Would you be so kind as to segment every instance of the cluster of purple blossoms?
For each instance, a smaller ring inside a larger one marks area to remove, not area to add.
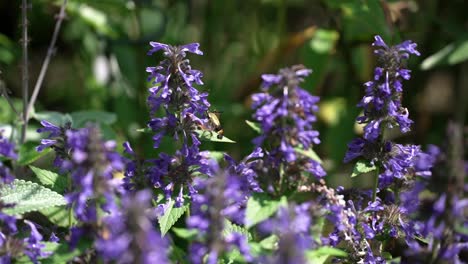
[[[212,176],[212,171],[209,162],[209,153],[204,151],[199,151],[198,146],[194,145],[190,146],[185,145],[172,156],[165,153],[160,153],[158,158],[145,160],[137,160],[133,151],[128,143],[124,143],[125,152],[134,158],[127,160],[124,181],[124,188],[128,191],[135,191],[147,188],[149,186],[163,190],[165,197],[167,201],[171,200],[174,193],[176,193],[175,206],[179,207],[183,205],[185,201],[185,195],[187,192],[190,197],[198,191],[194,186],[194,180],[201,175]],[[164,206],[162,208],[164,212]]]
[[[192,263],[198,264],[205,263],[213,264],[218,263],[218,259],[222,258],[224,253],[230,252],[234,247],[238,249],[246,261],[251,261],[252,257],[247,242],[247,237],[240,233],[228,231],[226,235],[219,235],[226,232],[226,222],[231,221],[235,223],[243,223],[246,203],[251,192],[252,183],[245,177],[236,173],[239,167],[234,164],[232,159],[227,156],[227,160],[231,163],[230,167],[225,171],[221,171],[215,161],[211,159],[210,166],[216,175],[208,179],[197,178],[195,184],[198,192],[192,196],[191,215],[187,222],[188,228],[197,229],[198,233],[197,240],[190,245],[190,256]],[[202,261],[206,255],[207,261]]]
[[[43,139],[37,149],[40,151],[47,147],[52,147],[56,152],[56,159],[54,163],[63,172],[69,172],[74,186],[73,190],[66,195],[67,200],[73,207],[76,217],[83,222],[94,223],[97,221],[97,207],[101,207],[105,211],[110,212],[116,207],[114,199],[119,190],[120,183],[113,180],[113,173],[124,170],[124,160],[115,150],[116,145],[114,141],[103,141],[100,136],[100,131],[94,126],[78,129],[68,129],[56,126],[46,121],[41,121],[44,126],[37,131],[41,132],[48,132],[50,133],[47,139]]]
[[[385,140],[383,136],[385,129],[398,126],[403,133],[409,132],[412,121],[408,118],[409,114],[406,108],[403,107],[401,101],[403,89],[402,80],[408,80],[410,77],[410,70],[406,69],[404,65],[410,54],[420,55],[416,49],[416,44],[410,41],[406,41],[400,44],[390,47],[386,45],[380,36],[375,36],[375,41],[372,45],[377,47],[375,53],[378,57],[378,65],[375,69],[374,76],[374,80],[370,81],[365,84],[366,88],[365,94],[358,106],[364,109],[364,115],[357,118],[359,123],[365,123],[363,138],[357,138],[348,144],[348,149],[344,161],[348,162],[356,158],[361,157],[369,161],[381,169],[379,176],[379,186],[382,187],[388,186],[395,178],[400,179],[414,169],[415,161],[419,156],[424,155],[419,146],[397,144]],[[431,174],[427,171],[421,172],[421,174]]]
[[[30,228],[29,236],[19,235],[17,224],[17,220],[14,216],[10,216],[1,212],[6,208],[13,207],[14,205],[4,203],[0,200],[0,263],[11,263],[15,259],[22,256],[24,254],[34,263],[39,263],[37,258],[46,257],[51,254],[43,251],[45,246],[42,242],[43,237],[38,231],[34,223],[26,220],[23,222]]]
[[[312,125],[316,120],[315,112],[319,110],[317,104],[319,98],[311,95],[306,91],[299,87],[304,77],[308,76],[312,71],[299,65],[281,69],[278,74],[262,74],[263,84],[263,92],[252,95],[252,108],[256,111],[253,116],[254,120],[260,123],[263,134],[253,140],[255,145],[264,149],[265,153],[265,159],[261,167],[266,168],[272,168],[266,174],[270,174],[269,178],[276,178],[272,181],[280,181],[281,173],[288,176],[287,183],[297,183],[302,177],[301,172],[305,171],[320,179],[326,174],[319,162],[303,154],[300,150],[307,151],[315,144],[320,144],[318,131],[314,130]]]
[[[450,171],[451,162],[449,157],[443,153],[440,149],[434,146],[429,146],[427,159],[436,164],[432,176],[421,181],[416,181],[408,190],[401,194],[402,204],[402,208],[409,213],[412,223],[405,226],[406,242],[409,248],[405,253],[402,260],[406,263],[464,263],[461,256],[468,254],[468,236],[465,230],[468,228],[468,200],[466,197],[466,187],[457,183],[455,177]],[[424,189],[428,194],[423,196],[419,195]],[[466,175],[461,170],[456,173],[461,173],[466,180]],[[425,239],[422,243],[420,240],[421,237]]]
[[[3,137],[1,131],[0,132],[0,157],[3,157],[15,160],[19,157],[18,156],[15,150],[15,145],[7,140],[7,139]],[[14,179],[14,177],[10,171],[10,169],[3,164],[4,163],[0,161],[0,184],[5,184],[11,183]]]
[[[366,89],[366,94],[358,105],[363,108],[365,114],[357,119],[361,123],[367,123],[364,129],[364,138],[369,141],[374,141],[382,136],[382,130],[386,127],[390,128],[397,125],[403,133],[408,132],[413,121],[408,118],[409,113],[406,108],[402,108],[401,99],[403,90],[402,81],[410,79],[410,70],[404,68],[404,62],[408,59],[410,54],[421,55],[416,49],[416,44],[410,41],[406,41],[400,44],[391,47],[387,46],[380,36],[375,36],[375,41],[372,45],[379,48],[374,51],[378,58],[379,65],[375,68],[374,75],[374,80],[365,83]]]
[[[148,189],[131,194],[125,195],[121,201],[121,208],[119,208],[119,212],[108,216],[103,219],[104,229],[103,235],[96,241],[95,246],[100,255],[106,261],[114,263],[140,263],[144,264],[159,263],[163,264],[170,263],[168,257],[168,243],[155,228],[152,220],[156,219],[155,211],[150,208],[152,195]]]
[[[282,206],[278,210],[276,216],[261,223],[259,227],[262,233],[271,234],[275,234],[278,238],[278,248],[273,255],[265,256],[260,256],[259,263],[283,263],[298,264],[307,263],[305,253],[307,250],[311,250],[317,247],[318,245],[311,235],[312,218],[311,217],[311,204],[307,203],[297,205]]]
[[[150,74],[148,80],[156,85],[149,90],[148,104],[150,108],[151,120],[148,125],[156,134],[153,137],[155,149],[159,146],[161,140],[164,135],[172,135],[177,142],[182,135],[184,144],[188,144],[190,140],[194,140],[193,144],[199,145],[199,141],[195,139],[197,134],[194,132],[199,126],[203,126],[206,121],[206,113],[210,105],[207,99],[208,93],[200,93],[193,85],[195,84],[202,85],[203,83],[201,79],[203,75],[200,71],[192,69],[186,56],[186,52],[202,55],[203,53],[199,48],[199,44],[195,43],[179,46],[173,46],[156,42],[150,42],[152,49],[148,52],[148,56],[160,50],[164,51],[164,58],[157,67],[148,67],[146,71]],[[162,108],[164,112],[164,117],[156,117],[156,112]]]
[[[126,189],[131,190],[143,189],[148,185],[152,186],[163,191],[168,202],[175,192],[175,206],[181,206],[187,193],[190,197],[196,193],[192,180],[201,175],[209,176],[208,153],[200,152],[199,148],[200,142],[197,131],[208,126],[209,121],[207,114],[210,105],[207,99],[208,93],[198,91],[193,85],[203,85],[201,79],[202,75],[200,71],[192,69],[186,56],[187,52],[202,55],[198,42],[180,46],[173,46],[156,42],[150,42],[152,49],[148,52],[148,56],[162,49],[164,58],[157,67],[148,67],[149,79],[155,86],[149,89],[150,94],[147,101],[150,108],[151,121],[147,125],[155,134],[153,138],[155,148],[159,147],[161,140],[164,136],[171,136],[177,142],[179,147],[173,155],[160,153],[158,158],[139,161],[134,159],[128,162],[124,180]],[[131,156],[135,156],[128,144],[125,149]],[[163,112],[163,116],[159,117],[158,113]]]

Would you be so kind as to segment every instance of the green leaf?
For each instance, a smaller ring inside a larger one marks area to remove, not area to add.
[[[117,37],[118,33],[113,29],[106,13],[89,5],[75,2],[72,2],[67,5],[67,10],[70,14],[74,15],[82,20],[88,24],[101,34],[111,37]]]
[[[65,190],[67,185],[67,181],[65,176],[58,175],[57,173],[50,171],[38,168],[33,166],[29,166],[31,170],[32,170],[39,180],[43,185],[49,186],[54,190],[62,194],[64,190]]]
[[[220,162],[224,160],[224,156],[225,152],[221,151],[208,151],[209,153],[210,158],[211,158],[217,161],[218,162]]]
[[[63,126],[68,122],[72,122],[72,118],[68,114],[64,114],[59,112],[49,111],[44,111],[42,112],[36,112],[32,114],[32,118],[33,118],[39,121],[45,120],[55,125],[59,126]]]
[[[452,65],[460,63],[468,59],[468,36],[464,36],[456,41],[449,44],[437,52],[426,58],[421,64],[421,70],[428,70],[438,66],[448,65]]]
[[[273,251],[277,249],[277,244],[279,239],[277,235],[271,235],[259,242],[260,246],[264,249]]]
[[[367,40],[372,36],[379,33],[385,40],[390,34],[386,21],[384,12],[379,1],[371,0],[329,0],[324,2],[330,7],[340,9],[342,14],[343,24],[344,38],[349,41],[358,39]]]
[[[69,228],[69,227],[77,224],[77,220],[72,212],[70,212],[70,208],[66,206],[55,206],[57,207],[53,207],[40,210],[40,213],[47,217],[53,224],[60,227],[64,227]]]
[[[151,128],[147,128],[149,127],[145,128],[141,128],[136,130],[137,132],[144,133],[148,133],[152,132]]]
[[[261,193],[254,193],[249,199],[247,203],[246,214],[245,219],[246,227],[247,229],[263,221],[275,213],[278,209],[281,204],[284,203],[283,200],[272,200],[267,194]]]
[[[188,260],[186,252],[180,248],[173,244],[170,247],[170,260],[172,261],[171,263],[189,264]]]
[[[452,65],[460,63],[468,59],[468,39],[463,41],[458,42],[456,46],[450,55],[449,54],[448,61],[449,65]]]
[[[19,165],[24,166],[32,163],[51,152],[52,150],[51,148],[47,148],[45,149],[41,152],[37,152],[35,148],[38,145],[34,143],[27,143],[22,145],[21,144],[19,151],[18,163]]]
[[[337,31],[331,30],[322,29],[318,29],[311,40],[309,44],[311,49],[315,52],[321,54],[327,53],[331,53],[334,48],[337,41],[339,39],[339,35]]]
[[[108,112],[100,111],[77,111],[79,112],[74,112],[70,114],[71,117],[73,121],[73,126],[78,128],[81,127],[85,126],[87,122],[93,122],[100,123],[108,125],[112,124],[116,122],[117,118],[116,114]]]
[[[232,233],[238,233],[243,235],[249,240],[253,239],[252,238],[252,237],[248,230],[245,228],[241,226],[237,225],[226,219],[225,222],[225,226],[222,234],[226,236]]]
[[[310,148],[307,150],[302,149],[298,147],[296,147],[295,150],[296,152],[305,156],[311,159],[316,161],[321,164],[323,163],[323,162],[319,156],[318,156],[314,150]]]
[[[174,200],[170,200],[166,206],[167,206],[164,215],[159,218],[159,223],[162,237],[163,236],[164,236],[185,212],[188,209],[189,205],[184,205],[180,207],[176,208],[174,207],[175,203],[175,201]]]
[[[40,260],[40,263],[47,264],[67,263],[71,261],[76,257],[82,255],[87,249],[91,247],[91,241],[81,240],[80,241],[74,250],[70,250],[68,243],[64,243],[44,242],[46,246],[44,250],[46,252],[53,252],[48,258]]]
[[[308,263],[315,264],[321,264],[326,262],[329,257],[346,257],[347,253],[339,249],[325,246],[314,250],[307,251],[306,253],[306,257],[308,261]]]
[[[262,133],[262,130],[259,123],[254,122],[247,120],[245,120],[246,124],[250,127],[256,132],[258,133]]]
[[[236,143],[236,142],[224,136],[221,137],[223,138],[218,138],[219,134],[213,131],[199,130],[195,130],[195,131],[198,135],[200,139],[200,140],[205,141],[217,142],[232,143]]]
[[[172,229],[176,235],[182,238],[190,241],[194,239],[196,236],[198,232],[196,229],[178,228],[176,227],[172,228]]]
[[[43,209],[67,204],[67,203],[63,196],[55,192],[36,183],[17,179],[10,184],[0,187],[0,198],[3,202],[15,204],[15,207],[4,209],[5,214],[18,215],[33,211],[37,211]]]
[[[369,162],[369,161],[364,160],[360,160],[356,163],[351,176],[352,178],[357,176],[361,174],[367,173],[373,171],[377,169],[377,167]]]

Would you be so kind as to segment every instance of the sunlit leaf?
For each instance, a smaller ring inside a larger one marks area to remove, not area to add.
[[[355,177],[361,174],[367,173],[372,171],[377,170],[377,168],[373,163],[372,165],[369,161],[363,160],[359,160],[355,165],[351,177]]]
[[[3,209],[6,214],[18,215],[33,211],[36,211],[48,208],[67,204],[65,198],[60,194],[38,184],[29,181],[19,180],[15,180],[11,184],[0,187],[0,198],[3,202],[16,205],[14,207]]]

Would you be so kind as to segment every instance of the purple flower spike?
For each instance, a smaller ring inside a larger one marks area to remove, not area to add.
[[[225,235],[221,235],[225,229],[226,218],[236,224],[243,224],[243,222],[247,200],[251,192],[251,186],[248,180],[237,173],[235,165],[231,164],[230,168],[225,171],[221,171],[216,162],[212,160],[210,163],[211,170],[217,174],[207,180],[198,178],[195,183],[198,192],[193,197],[191,208],[191,215],[187,222],[187,226],[192,229],[198,229],[198,234],[197,241],[191,244],[190,256],[192,263],[203,263],[204,256],[207,255],[207,263],[217,263],[218,258],[235,247],[239,250],[245,260],[252,260],[247,242],[247,238],[243,235],[235,232]],[[232,162],[232,158],[228,161]]]
[[[160,236],[162,235],[155,229],[154,220],[155,220],[150,208],[152,196],[150,190],[145,190],[124,196],[122,200],[122,207],[118,212],[107,217],[103,220],[105,229],[107,230],[107,235],[98,238],[95,245],[100,255],[107,261],[115,261],[115,263],[141,263],[145,264],[158,263],[164,264],[169,263],[168,254],[168,241]]]
[[[148,56],[160,50],[164,51],[164,59],[155,67],[148,67],[146,71],[150,74],[148,80],[152,82],[155,86],[149,89],[150,94],[147,101],[150,108],[151,120],[147,125],[156,133],[154,137],[154,147],[158,148],[161,140],[164,135],[173,136],[177,141],[182,135],[183,143],[188,145],[192,138],[198,136],[194,131],[200,127],[206,126],[208,119],[206,114],[210,105],[207,99],[208,94],[204,92],[199,92],[193,85],[203,85],[202,79],[203,75],[202,72],[192,69],[189,61],[186,57],[188,52],[200,55],[203,55],[198,43],[193,43],[180,46],[173,46],[156,42],[150,42],[152,49],[148,52]],[[165,117],[156,117],[155,115],[161,108],[164,109]],[[196,142],[191,142],[191,145],[200,143],[196,139]]]
[[[410,77],[410,71],[404,68],[404,62],[409,56],[408,54],[420,55],[416,49],[416,44],[410,41],[406,41],[398,45],[390,47],[388,47],[380,36],[375,36],[375,41],[372,45],[378,48],[375,51],[379,60],[379,64],[375,71],[374,81],[366,83],[366,94],[358,105],[364,109],[364,115],[358,118],[359,123],[367,123],[365,128],[364,139],[371,141],[375,141],[382,133],[384,128],[396,126],[400,127],[401,132],[405,133],[409,131],[410,125],[414,122],[409,119],[407,109],[402,107],[401,103],[402,85],[402,80],[408,80]]]
[[[259,181],[276,181],[281,177],[277,175],[280,167],[288,174],[287,182],[295,185],[301,177],[301,172],[307,172],[318,178],[325,176],[325,172],[318,161],[304,155],[301,150],[307,151],[315,145],[320,143],[318,131],[314,130],[313,124],[316,120],[315,112],[317,112],[319,98],[310,94],[305,90],[299,87],[304,78],[311,74],[312,70],[304,68],[301,64],[287,68],[281,69],[278,74],[262,74],[263,83],[262,87],[263,93],[252,94],[252,108],[256,111],[253,116],[254,120],[260,123],[262,134],[253,141],[257,148],[264,148],[265,154],[262,164],[258,164],[258,168],[265,167],[272,169],[267,173],[264,169],[265,179]]]

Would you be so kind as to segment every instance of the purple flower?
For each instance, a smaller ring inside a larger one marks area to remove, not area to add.
[[[313,124],[316,120],[315,112],[318,111],[317,103],[319,98],[311,95],[306,91],[298,87],[304,77],[308,76],[312,71],[304,68],[300,64],[292,67],[281,69],[278,74],[266,74],[262,76],[263,82],[262,93],[253,94],[252,97],[253,102],[252,107],[255,111],[253,116],[254,120],[260,123],[263,134],[253,140],[255,145],[264,149],[266,155],[263,163],[260,167],[272,169],[265,174],[270,174],[269,178],[278,178],[272,181],[278,181],[281,177],[276,175],[281,167],[290,178],[286,179],[287,183],[296,183],[301,177],[300,172],[305,171],[313,175],[318,178],[323,177],[325,173],[319,162],[304,155],[300,150],[306,151],[310,149],[315,145],[320,143],[318,131],[313,129]]]
[[[158,148],[161,138],[165,135],[171,135],[177,140],[181,135],[186,145],[195,136],[194,132],[199,126],[203,126],[208,122],[206,114],[210,105],[207,100],[208,94],[199,92],[193,85],[202,85],[203,83],[201,79],[203,75],[200,71],[191,69],[190,62],[186,57],[187,52],[202,55],[198,43],[193,43],[181,46],[173,46],[156,42],[150,42],[152,49],[147,53],[150,55],[161,50],[163,51],[164,59],[155,67],[147,67],[146,71],[150,74],[148,80],[152,82],[155,86],[149,89],[150,94],[147,100],[152,118],[148,125],[156,134],[153,139],[155,148]],[[155,113],[163,107],[165,113],[165,117],[156,117]],[[199,144],[198,140],[194,140],[191,144]]]
[[[5,208],[15,207],[13,205],[4,203],[0,201],[0,252],[3,253],[0,257],[0,263],[11,263],[15,259],[20,257],[24,254],[34,263],[39,263],[38,258],[46,257],[51,254],[43,251],[45,245],[42,240],[42,236],[38,231],[34,223],[27,220],[23,221],[30,228],[29,236],[24,237],[24,234],[19,234],[17,226],[17,218],[5,214],[1,211]]]
[[[103,219],[105,232],[95,243],[99,255],[106,261],[111,261],[117,263],[163,263],[170,263],[168,257],[168,243],[155,228],[154,222],[155,216],[150,208],[151,202],[151,191],[145,190],[133,194],[125,195],[122,199],[122,205],[118,213],[113,214]]]
[[[221,258],[224,253],[235,247],[239,249],[245,260],[249,261],[252,257],[250,255],[246,237],[239,233],[233,232],[227,235],[221,235],[225,229],[226,221],[229,220],[239,223],[243,222],[245,207],[250,192],[249,187],[249,182],[239,175],[235,173],[235,168],[231,167],[231,170],[221,171],[215,161],[210,162],[213,171],[217,173],[214,176],[208,179],[197,178],[195,182],[197,193],[193,195],[191,207],[191,215],[187,222],[187,226],[192,229],[198,229],[198,234],[197,241],[191,244],[190,255],[192,263],[203,263],[204,256],[207,255],[207,263],[213,264],[217,263],[218,258]]]
[[[68,202],[73,205],[73,209],[75,214],[78,219],[84,222],[92,223],[97,220],[97,206],[108,212],[112,211],[115,206],[114,197],[118,190],[120,183],[113,180],[113,173],[124,170],[124,162],[122,158],[118,153],[114,151],[116,144],[112,141],[102,141],[99,134],[99,130],[96,127],[90,126],[77,130],[68,130],[65,132],[66,140],[64,147],[67,151],[68,155],[67,159],[62,160],[60,164],[62,170],[70,173],[74,186],[73,191],[65,195]]]
[[[173,194],[176,193],[175,204],[176,207],[182,206],[185,201],[184,195],[188,194],[191,198],[197,191],[193,181],[200,176],[211,176],[212,174],[211,168],[208,163],[209,161],[209,156],[208,152],[200,152],[197,145],[193,145],[189,147],[185,146],[180,150],[176,151],[175,155],[171,156],[165,153],[160,153],[159,158],[151,161],[151,163],[145,176],[150,184],[156,188],[159,188],[163,190],[167,200],[171,200],[173,198]]]
[[[364,109],[364,115],[357,118],[360,123],[367,123],[364,129],[364,139],[375,142],[382,133],[385,127],[399,126],[400,130],[404,133],[408,132],[413,121],[409,119],[407,109],[402,107],[401,103],[402,89],[402,80],[408,80],[410,77],[410,71],[404,68],[404,62],[408,59],[410,54],[421,55],[415,50],[416,44],[410,41],[406,41],[400,44],[391,47],[387,46],[380,36],[375,36],[374,46],[379,47],[374,51],[378,58],[378,65],[374,72],[374,80],[365,83],[366,93],[358,106]]]
[[[15,145],[2,136],[2,131],[0,131],[0,157],[3,157],[15,160],[19,157],[18,156],[15,150]],[[4,184],[4,183],[8,184],[12,182],[14,180],[14,176],[15,175],[11,174],[10,169],[3,164],[4,163],[0,161],[0,184]]]
[[[297,205],[283,206],[278,209],[276,216],[261,223],[259,227],[262,233],[275,234],[278,236],[278,250],[272,255],[260,257],[262,263],[298,263],[296,264],[306,263],[305,255],[305,251],[313,249],[318,246],[311,235],[310,229],[312,224],[310,213],[311,208],[309,203],[303,203],[305,204]]]

